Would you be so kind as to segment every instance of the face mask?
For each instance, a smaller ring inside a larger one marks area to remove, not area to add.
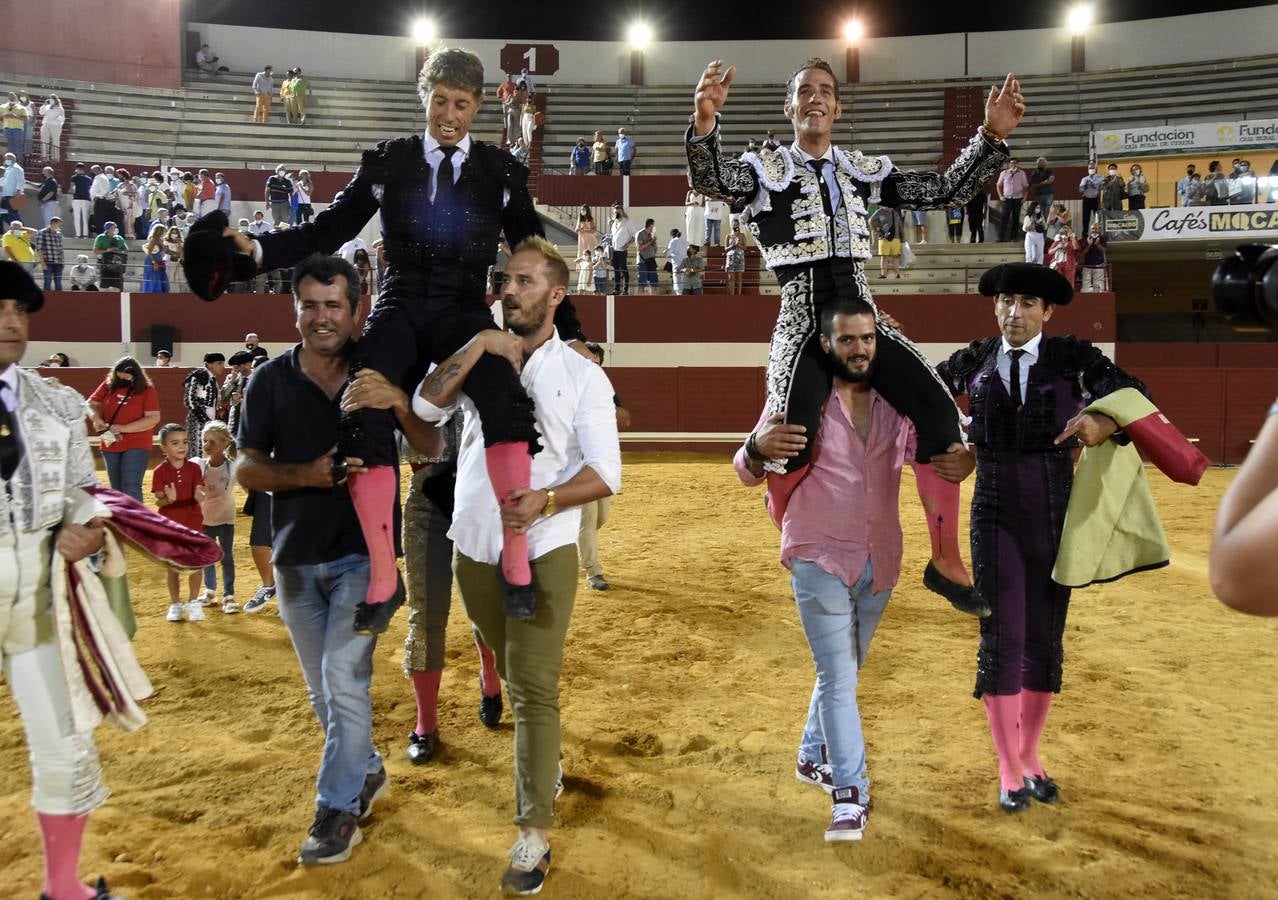
[[[4,167],[7,168],[13,165],[13,161],[11,160],[6,159],[5,161],[4,159]]]
[[[1241,164],[1239,168],[1242,172],[1248,171],[1250,165],[1246,164]]]
[[[239,232],[246,234],[249,232],[249,228],[246,224],[238,228]]]
[[[1115,169],[1110,169],[1109,168],[1108,173],[1111,177],[1117,174],[1117,170]]]
[[[1089,175],[1095,175],[1097,170],[1093,167],[1089,167],[1087,171]]]
[[[220,178],[215,179],[215,180],[217,184],[221,184],[224,183],[224,179]]]

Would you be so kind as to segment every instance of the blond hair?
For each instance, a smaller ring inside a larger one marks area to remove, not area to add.
[[[550,271],[549,281],[552,285],[567,288],[569,281],[569,271],[567,263],[554,245],[542,236],[531,236],[520,242],[513,252],[517,253],[526,251],[538,253],[543,259]]]
[[[204,425],[201,431],[201,440],[212,434],[216,434],[224,439],[228,446],[233,446],[235,441],[228,424],[220,420],[212,420]]]

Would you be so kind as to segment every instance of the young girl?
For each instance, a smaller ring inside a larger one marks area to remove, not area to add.
[[[226,455],[234,441],[228,425],[218,419],[207,423],[202,430],[202,457],[196,461],[202,473],[204,497],[200,502],[204,533],[218,541],[223,551],[221,566],[223,586],[221,610],[225,614],[235,614],[241,610],[234,598],[235,566],[233,552],[234,527],[236,514],[234,491],[234,462]],[[211,565],[204,568],[204,585],[203,602],[211,603],[216,599],[216,566]]]
[[[587,249],[580,252],[575,261],[578,271],[577,294],[585,294],[589,292],[593,269],[593,254],[591,250]]]
[[[152,226],[144,251],[142,292],[169,292],[168,257],[165,241],[166,229],[163,224],[157,223]]]
[[[200,504],[204,498],[203,479],[200,467],[188,459],[188,436],[185,426],[170,422],[160,429],[159,436],[164,459],[153,472],[152,491],[161,514],[180,524],[197,531],[202,530],[203,522]],[[171,569],[166,573],[170,604],[166,619],[171,622],[181,622],[185,608],[187,620],[192,622],[204,620],[200,590],[200,570],[189,572],[189,602],[183,604],[180,599],[181,575],[177,569]]]
[[[727,273],[728,291],[729,295],[737,295],[741,294],[742,285],[745,262],[744,237],[740,230],[739,222],[733,222],[733,232],[729,237],[726,245],[725,262],[725,269]]]

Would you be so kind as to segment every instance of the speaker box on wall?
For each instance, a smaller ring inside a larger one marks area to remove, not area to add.
[[[151,324],[150,329],[150,354],[153,359],[161,349],[173,353],[176,341],[176,330],[174,326],[162,324]]]

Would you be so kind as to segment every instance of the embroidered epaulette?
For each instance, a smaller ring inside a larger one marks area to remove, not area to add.
[[[778,147],[775,151],[765,148],[752,155],[744,157],[755,169],[763,186],[770,190],[777,191],[785,190],[793,177],[794,163],[789,150]]]
[[[376,147],[364,151],[361,157],[361,170],[375,184],[385,184],[395,180],[415,158],[422,158],[422,140],[419,135],[406,138],[396,138],[381,142]]]
[[[66,422],[73,423],[85,418],[86,402],[83,396],[72,388],[63,384],[56,377],[38,376],[34,380],[39,398],[54,415]]]
[[[875,183],[883,181],[892,171],[893,165],[889,157],[885,155],[877,156],[867,156],[859,150],[854,150],[851,155],[846,154],[837,147],[833,149],[835,159],[839,167],[853,178],[866,183]]]

